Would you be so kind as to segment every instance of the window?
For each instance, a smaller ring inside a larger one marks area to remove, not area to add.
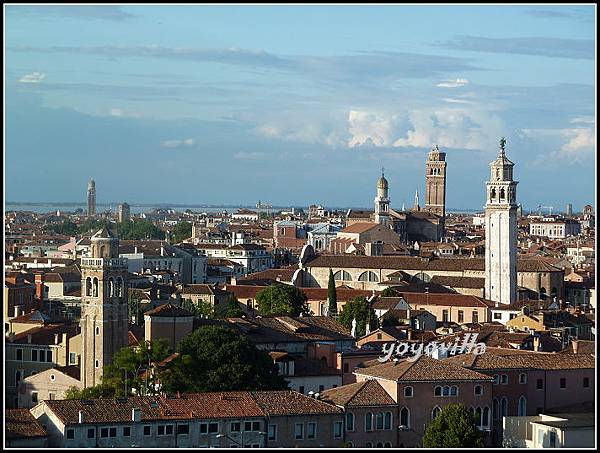
[[[472,313],[472,323],[478,323],[478,313],[475,309]]]
[[[443,396],[449,396],[450,394],[450,387],[448,386],[444,386],[443,389]]]
[[[31,360],[34,361],[38,361],[38,350],[34,349],[32,350],[31,351]]]
[[[383,444],[382,442],[378,442],[376,446],[376,448],[383,448]]]
[[[482,425],[484,428],[488,428],[490,423],[489,422],[489,407],[485,406],[487,407],[484,407],[482,415]]]
[[[502,314],[498,312],[494,312],[493,317],[494,320],[500,320],[502,318]]]
[[[39,350],[39,362],[46,362],[46,358],[45,357],[46,351],[44,350]]]
[[[113,427],[109,428],[109,437],[114,438],[116,437],[117,433],[117,429],[116,427]]]
[[[508,405],[508,401],[506,397],[503,397],[501,401],[501,415],[502,417],[507,416]]]
[[[18,385],[22,377],[22,375],[21,370],[17,370],[15,373],[15,386],[19,386]]]
[[[177,434],[182,434],[186,435],[189,434],[189,424],[185,423],[187,424],[179,424],[177,427]]]
[[[365,271],[360,275],[358,280],[364,282],[378,282],[379,280],[377,276],[374,272],[370,271]]]
[[[127,426],[124,426],[122,432],[123,437],[130,437],[131,435],[131,427]]]
[[[386,412],[384,415],[384,429],[389,430],[391,429],[392,421],[392,413],[390,412]]]
[[[296,422],[294,431],[296,440],[303,439],[304,437],[304,425],[301,423],[297,423]]]
[[[99,361],[97,358],[95,361],[95,368],[99,368]]]
[[[561,389],[565,389],[566,387],[566,378],[560,378],[560,387]]]
[[[436,386],[434,390],[434,395],[437,396],[442,396],[442,388],[440,386]]]
[[[370,412],[365,415],[365,431],[368,432],[372,431],[373,429],[373,416]]]
[[[240,432],[241,430],[241,423],[239,422],[231,422],[230,429],[231,432]]]
[[[95,334],[98,335],[99,335],[99,327],[96,327],[95,330]]]
[[[208,424],[208,433],[217,433],[219,429],[219,424],[216,422],[212,422]]]
[[[400,425],[404,427],[409,428],[410,426],[410,413],[408,408],[404,407],[403,407],[400,412]]]
[[[477,385],[474,387],[475,395],[479,396],[483,394],[483,387],[481,385]]]
[[[52,362],[52,351],[50,350],[46,352],[46,362]]]
[[[157,434],[160,436],[165,435],[165,426],[163,425],[159,425],[158,427]]]
[[[145,425],[143,429],[143,435],[146,436],[150,436],[151,434],[151,425]],[[202,424],[201,427],[202,428]],[[202,429],[201,430],[202,433]]]
[[[268,425],[268,440],[276,440],[277,438],[277,425]]]
[[[450,396],[457,396],[458,392],[457,386],[451,386],[450,389]]]
[[[584,377],[583,380],[583,387],[585,388],[589,388],[589,379],[588,377]]]
[[[317,424],[312,422],[307,424],[307,439],[314,439],[316,438],[316,434]]]
[[[508,384],[508,376],[506,374],[502,374],[500,380],[501,384],[505,385]]]
[[[101,438],[107,438],[108,436],[109,431],[108,428],[101,428]]]
[[[432,419],[435,419],[441,411],[440,407],[436,406],[432,411]]]
[[[348,412],[346,415],[346,430],[349,431],[354,431],[354,415],[352,412]]]
[[[522,384],[526,384],[527,382],[527,377],[526,373],[520,373],[519,376],[519,383]]]
[[[380,413],[376,414],[376,429],[378,430],[382,430],[384,427],[384,417],[383,413]]]
[[[87,437],[88,439],[95,438],[95,429],[93,428],[88,428],[87,433]]]
[[[341,281],[352,281],[352,277],[351,276],[347,271],[342,270],[334,273],[334,280]]]
[[[305,390],[305,387],[303,386],[299,386],[299,393],[304,394]]]
[[[384,445],[385,448],[391,448],[392,446],[391,442],[386,442]]]
[[[23,361],[23,349],[19,349],[21,348],[17,349],[16,350],[16,360],[19,361]]]
[[[464,322],[464,312],[463,310],[459,310],[458,313],[458,323],[460,323]]]
[[[448,310],[443,310],[442,315],[443,315],[442,318],[443,322],[448,322],[449,320],[449,314]]]
[[[493,416],[494,420],[498,420],[499,418],[499,404],[497,399],[495,397],[493,400]]]
[[[371,442],[367,442],[366,444],[366,448],[372,448],[373,444]]]
[[[72,352],[70,352],[69,355],[69,364],[72,364],[70,365],[76,364],[76,353]]]
[[[258,421],[253,421],[252,424],[252,431],[256,431],[256,432],[260,431],[260,422]]]
[[[56,398],[56,394],[54,393],[49,393],[49,400],[55,400]]]
[[[31,399],[32,403],[37,404],[38,402],[38,392],[34,391],[33,391],[31,395]]]
[[[166,425],[166,435],[172,435],[174,430],[173,427],[173,425]]]
[[[68,430],[67,428],[66,434],[67,439],[74,439],[75,435],[75,430],[73,428],[69,428]]]
[[[536,389],[539,390],[543,389],[544,388],[544,384],[543,379],[537,379],[536,384]]]
[[[404,390],[404,396],[408,398],[411,397],[413,397],[413,388],[410,386],[406,386]]]
[[[525,396],[521,396],[519,399],[518,410],[518,416],[525,416],[526,414],[526,400]]]
[[[551,448],[555,448],[556,446],[556,432],[554,431],[550,431],[549,434],[549,445]]]

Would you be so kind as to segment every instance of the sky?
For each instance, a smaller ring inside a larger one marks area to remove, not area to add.
[[[389,182],[392,208],[411,207],[417,190],[424,201],[426,155],[436,143],[447,155],[447,209],[483,209],[490,163],[498,153],[500,137],[507,137],[506,154],[515,164],[518,200],[526,210],[548,205],[562,211],[571,202],[576,212],[595,199],[595,122],[596,6],[574,5],[411,5],[190,5],[4,6],[5,34],[5,201],[85,201],[88,179],[95,179],[98,202],[209,204],[253,204],[260,200],[278,206],[372,207],[382,167]]]

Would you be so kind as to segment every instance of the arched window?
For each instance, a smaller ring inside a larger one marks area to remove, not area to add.
[[[391,448],[392,446],[391,442],[385,442],[384,447],[387,448]]]
[[[545,300],[547,296],[547,292],[545,288],[546,287],[541,287],[539,292],[539,296],[541,300]]]
[[[413,397],[413,388],[414,387],[408,386],[404,388],[404,396],[407,397]]]
[[[86,296],[92,296],[92,281],[90,277],[87,277],[86,280],[86,287],[85,285]]]
[[[526,414],[526,398],[525,396],[521,396],[519,399],[518,410],[518,416],[525,416]]]
[[[504,200],[505,198],[505,192],[504,188],[501,188],[499,192],[499,198],[500,200]]]
[[[526,384],[527,382],[527,374],[525,373],[520,373],[519,376],[519,383],[522,384]]]
[[[472,417],[475,417],[475,409],[472,407],[471,407],[468,409]]]
[[[475,395],[479,396],[483,394],[483,387],[480,385],[475,385],[474,389],[475,393]]]
[[[506,397],[503,397],[501,400],[501,417],[507,416],[508,406],[508,401]]]
[[[489,428],[490,424],[489,415],[489,407],[485,406],[487,407],[484,407],[482,415],[482,426],[485,428]]]
[[[111,276],[108,280],[108,297],[114,297],[115,293],[114,282],[114,280]]]
[[[94,277],[92,283],[92,296],[94,297],[98,297],[98,278],[96,277]]]
[[[440,407],[438,406],[436,406],[432,411],[432,419],[434,419],[438,416],[441,411]]]
[[[440,386],[436,386],[434,390],[434,395],[437,396],[442,396],[442,387]]]
[[[367,442],[366,444],[366,448],[372,448],[372,444],[371,442]]]
[[[351,276],[347,271],[341,270],[334,273],[334,280],[339,281],[352,281],[352,277]]]
[[[390,412],[385,412],[384,417],[384,429],[386,430],[390,430],[392,426],[392,413]]]
[[[450,389],[450,395],[453,396],[457,396],[458,392],[458,390],[457,386],[451,386]]]
[[[377,276],[374,272],[370,271],[365,271],[360,275],[358,280],[364,282],[378,282],[379,280]]]
[[[376,429],[379,430],[383,430],[384,428],[384,414],[382,413],[377,413],[376,416]]]
[[[103,244],[101,247],[100,245],[99,256],[99,257],[103,258],[104,257],[104,253],[105,247]]]
[[[443,389],[443,396],[449,396],[450,394],[450,387],[448,386],[444,386]]]
[[[354,415],[352,412],[348,412],[346,415],[346,430],[349,431],[354,431]]]
[[[496,197],[496,192],[495,188],[492,188],[490,192],[490,201],[493,201]]]
[[[383,448],[383,444],[382,442],[378,442],[376,446],[376,448]]]
[[[482,411],[481,407],[477,407],[475,410],[475,414],[476,426],[480,427],[481,425],[482,427]]]
[[[497,398],[494,398],[493,401],[493,418],[494,420],[498,420],[499,418],[499,403]]]
[[[408,408],[404,407],[403,407],[400,412],[400,425],[409,428],[410,426],[410,413]]]
[[[117,276],[116,294],[118,297],[122,297],[123,295],[123,279],[120,275],[118,278]]]
[[[365,431],[368,432],[372,431],[373,429],[373,414],[369,412],[365,414]]]

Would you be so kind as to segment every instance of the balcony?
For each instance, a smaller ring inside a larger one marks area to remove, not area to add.
[[[107,259],[103,258],[81,258],[81,263],[82,267],[99,269],[116,268],[127,268],[128,262],[128,258],[109,258]]]

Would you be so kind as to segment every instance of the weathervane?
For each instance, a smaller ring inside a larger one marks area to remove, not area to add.
[[[383,166],[382,168],[382,176],[384,176],[384,170],[385,170]]]
[[[500,140],[500,147],[503,152],[505,149],[506,141],[505,137],[502,137]]]

